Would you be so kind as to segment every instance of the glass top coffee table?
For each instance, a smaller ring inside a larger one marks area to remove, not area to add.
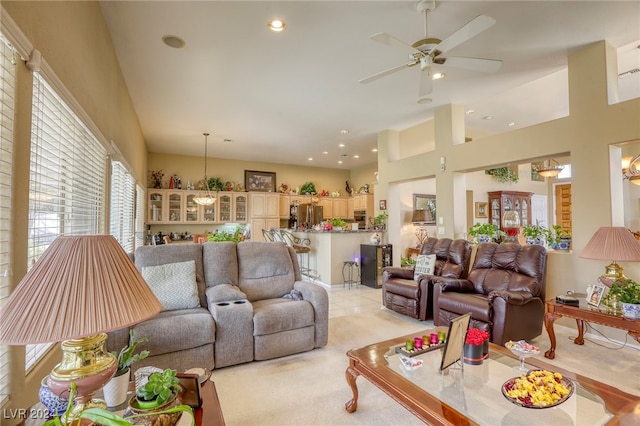
[[[422,333],[418,333],[348,351],[349,365],[345,373],[347,381],[353,392],[353,398],[344,405],[350,414],[357,410],[358,392],[356,382],[357,376],[362,376],[382,390],[424,422],[437,425],[462,424],[498,425],[521,424],[524,418],[527,424],[558,425],[627,424],[639,424],[640,416],[633,411],[640,412],[640,397],[628,394],[603,383],[560,369],[540,360],[528,358],[527,365],[534,369],[542,369],[560,373],[572,382],[574,389],[573,394],[561,404],[548,408],[527,408],[513,403],[502,394],[502,386],[507,380],[520,376],[516,369],[519,365],[519,360],[505,348],[490,343],[489,357],[480,365],[463,364],[464,369],[448,368],[443,375],[439,370],[442,355],[440,349],[418,355],[423,362],[422,366],[412,371],[407,370],[400,361],[399,354],[395,353],[395,347],[402,345],[407,339],[433,332],[429,330]]]

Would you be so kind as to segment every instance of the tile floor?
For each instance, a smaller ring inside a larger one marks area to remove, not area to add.
[[[350,289],[341,285],[335,285],[327,289],[329,298],[329,318],[339,317],[359,313],[374,311],[383,309],[381,290],[380,288],[376,289],[363,285],[352,285]]]

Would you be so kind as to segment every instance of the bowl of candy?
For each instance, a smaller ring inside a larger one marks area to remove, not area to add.
[[[530,344],[523,340],[521,340],[516,342],[512,341],[505,342],[505,347],[517,356],[518,356],[520,361],[520,365],[514,368],[518,371],[525,374],[528,370],[525,366],[525,358],[529,356],[539,354],[539,348],[535,346]]]

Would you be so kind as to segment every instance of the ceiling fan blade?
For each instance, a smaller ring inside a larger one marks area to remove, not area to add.
[[[419,100],[427,96],[432,93],[433,84],[430,72],[426,71],[421,71],[420,75],[418,97]]]
[[[440,59],[444,59],[443,65],[458,68],[489,73],[494,73],[498,71],[502,64],[501,60],[486,59],[462,57],[449,57]]]
[[[364,84],[371,82],[380,78],[398,71],[404,68],[410,67],[415,64],[411,62],[409,63],[403,64],[377,73],[359,80],[359,83]]]
[[[444,53],[450,50],[489,28],[496,23],[495,19],[485,15],[479,15],[437,45],[436,49],[442,53]]]
[[[399,39],[387,33],[377,33],[369,37],[375,41],[397,49],[404,50],[407,54],[412,55],[416,53],[422,53],[410,45]]]

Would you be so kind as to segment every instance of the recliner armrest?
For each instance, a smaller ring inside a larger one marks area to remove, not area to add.
[[[496,298],[502,298],[507,304],[516,305],[524,305],[534,299],[539,299],[539,297],[533,296],[530,292],[526,291],[514,291],[500,290],[498,291],[493,291],[488,294],[488,300],[491,305]]]
[[[239,300],[243,300],[247,298],[246,294],[241,291],[237,286],[229,284],[220,284],[210,287],[208,287],[205,292],[208,304],[209,305],[216,303]]]
[[[445,278],[446,277],[433,276],[434,286],[439,286],[441,292],[451,292],[474,293],[475,289],[471,282],[465,279]]]
[[[396,278],[407,279],[414,279],[414,269],[412,268],[387,267],[385,267],[383,271],[383,281],[386,281],[390,279]]]
[[[318,348],[324,346],[328,343],[328,317],[329,307],[328,294],[326,290],[318,285],[303,281],[294,281],[294,289],[295,289],[301,292],[303,299],[311,304],[314,310],[315,318],[315,347]]]

